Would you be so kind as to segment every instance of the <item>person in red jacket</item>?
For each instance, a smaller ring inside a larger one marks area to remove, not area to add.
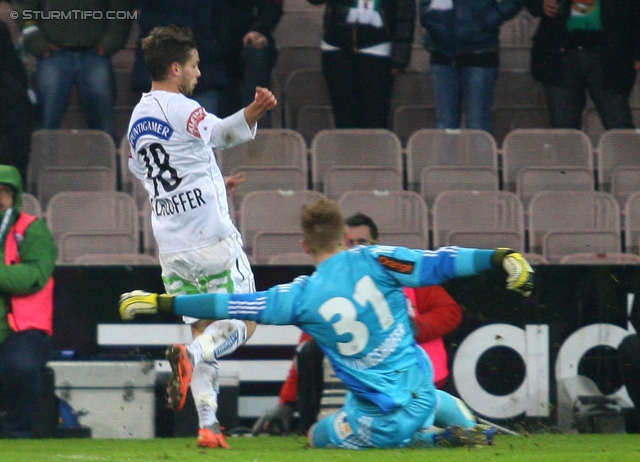
[[[22,181],[20,173],[14,166],[0,165],[0,409],[4,411],[1,421],[3,438],[28,438],[32,436],[38,399],[42,391],[41,373],[49,358],[51,351],[51,337],[53,332],[54,286],[53,276],[57,255],[57,250],[52,234],[43,220],[22,212]]]
[[[264,430],[273,433],[289,433],[294,412],[297,408],[300,418],[296,433],[305,434],[310,426],[316,422],[325,385],[323,365],[324,354],[310,335],[302,332],[288,376],[280,391],[278,405],[267,412],[257,420],[252,430],[254,436]],[[408,309],[413,312],[414,332],[417,341],[429,356],[434,367],[434,375],[436,386],[441,389],[445,384],[449,375],[447,355],[442,337],[456,329],[462,321],[462,309],[441,285],[416,288],[405,288],[405,294],[408,300]],[[359,213],[346,219],[345,243],[347,247],[375,244],[378,238],[378,230],[374,221],[366,215]]]

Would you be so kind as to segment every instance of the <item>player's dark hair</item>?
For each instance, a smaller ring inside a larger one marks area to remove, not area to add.
[[[319,200],[304,206],[301,218],[301,222],[304,239],[313,255],[317,255],[326,252],[331,252],[344,247],[344,219],[341,209],[335,201],[327,199],[319,199]]]
[[[360,212],[359,212],[345,219],[345,224],[349,227],[366,226],[369,228],[371,237],[373,241],[377,241],[379,235],[377,226],[372,218]]]
[[[166,79],[170,66],[175,62],[184,65],[190,58],[193,50],[197,48],[197,43],[191,29],[187,27],[182,28],[174,25],[169,25],[165,26],[158,26],[151,30],[150,34],[141,41],[141,47],[144,54],[145,62],[152,81],[160,81]]]

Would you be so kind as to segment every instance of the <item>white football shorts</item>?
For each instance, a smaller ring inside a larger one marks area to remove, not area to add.
[[[243,249],[241,236],[238,232],[210,246],[195,250],[165,254],[160,254],[159,259],[162,270],[162,277],[166,292],[172,294],[227,293],[248,293],[255,292],[255,280],[248,258]],[[198,319],[184,316],[184,322],[190,324]]]

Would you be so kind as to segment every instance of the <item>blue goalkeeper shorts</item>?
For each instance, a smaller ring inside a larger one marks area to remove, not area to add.
[[[341,448],[354,449],[377,448],[394,448],[408,446],[412,439],[412,435],[421,428],[429,427],[433,425],[436,406],[436,393],[434,385],[426,381],[423,385],[416,389],[411,400],[404,406],[398,408],[389,414],[383,414],[378,407],[371,403],[356,399],[351,392],[347,394],[345,404],[337,413],[326,417],[316,424],[310,437],[312,445],[318,448]]]

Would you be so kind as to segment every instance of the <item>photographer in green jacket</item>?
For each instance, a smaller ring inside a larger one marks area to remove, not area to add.
[[[41,372],[51,355],[51,336],[53,332],[53,276],[57,255],[57,251],[52,234],[43,220],[31,215],[21,212],[22,194],[22,182],[20,172],[13,166],[0,165],[0,376],[0,408],[3,412],[2,425],[2,437],[7,438],[30,438],[41,387]]]

